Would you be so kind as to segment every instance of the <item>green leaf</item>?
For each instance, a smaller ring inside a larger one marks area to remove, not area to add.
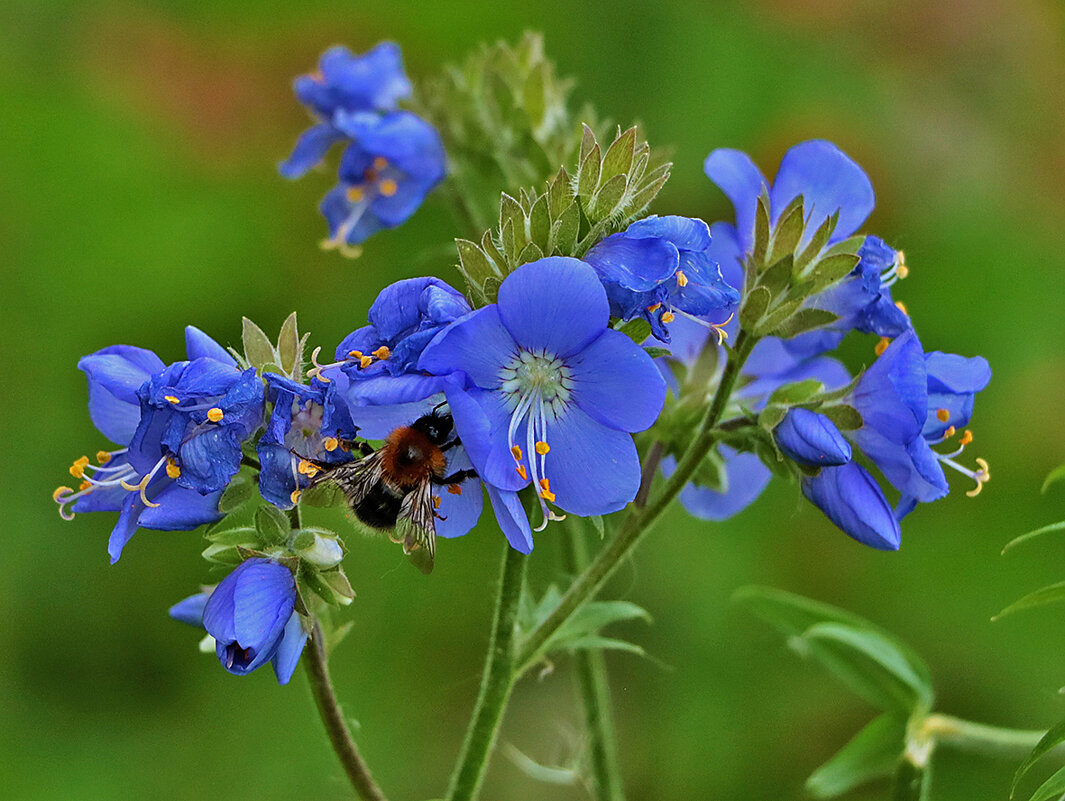
[[[218,564],[234,566],[240,564],[243,560],[238,546],[215,543],[211,543],[202,553],[202,557],[206,560]]]
[[[1005,616],[1021,610],[1058,602],[1065,601],[1065,581],[1047,586],[1026,595],[1004,609],[991,619],[995,621]]]
[[[264,542],[268,544],[281,544],[286,542],[290,531],[290,524],[287,516],[271,504],[265,503],[256,508],[254,519],[256,528],[262,535]]]
[[[795,271],[801,275],[805,268],[826,246],[838,221],[839,213],[838,211],[824,220],[815,232],[810,242],[797,257],[795,261]]]
[[[322,574],[313,570],[301,571],[300,578],[300,583],[311,590],[326,603],[335,606],[339,606],[345,603],[350,603],[350,599],[341,600],[333,591],[329,583],[325,581]]]
[[[645,352],[652,358],[657,358],[671,356],[672,352],[669,348],[657,347],[644,347]]]
[[[905,747],[906,730],[905,722],[896,716],[883,714],[868,724],[849,742],[827,762],[815,771],[806,781],[806,789],[814,798],[825,799],[834,798],[873,780],[889,776],[894,772]]]
[[[604,183],[595,196],[591,207],[590,218],[596,221],[608,218],[614,211],[624,196],[626,189],[626,175],[616,175]]]
[[[618,136],[610,146],[603,158],[601,174],[604,181],[617,176],[624,176],[628,174],[632,167],[635,149],[636,128],[634,125]]]
[[[779,325],[772,331],[771,335],[787,339],[812,330],[826,326],[839,319],[838,315],[827,310],[807,308],[798,310],[795,314]]]
[[[582,648],[615,648],[643,653],[637,646],[601,636],[599,631],[609,624],[636,619],[651,620],[649,614],[639,606],[627,601],[594,601],[585,604],[557,629],[540,650],[540,655],[555,651]],[[552,585],[536,608],[532,625],[546,618],[557,606],[561,597],[557,589]]]
[[[530,239],[542,249],[546,251],[550,245],[549,241],[551,228],[551,221],[548,206],[548,195],[543,195],[533,204],[529,219]]]
[[[893,801],[928,801],[931,783],[931,771],[927,766],[923,768],[917,766],[908,760],[904,759],[899,762],[894,781],[895,785],[892,797]]]
[[[801,381],[784,384],[772,393],[769,400],[770,403],[778,403],[786,406],[808,402],[824,390],[824,384],[816,379],[807,379]]]
[[[746,298],[740,312],[740,319],[741,327],[746,330],[754,330],[764,315],[771,300],[770,291],[764,287],[760,286],[753,289]]]
[[[651,326],[644,318],[636,318],[623,324],[618,330],[631,338],[637,344],[643,343],[651,334]]]
[[[474,242],[463,239],[455,239],[460,261],[460,269],[470,286],[479,289],[487,278],[494,276],[500,276],[501,272],[491,263],[483,250]]]
[[[761,269],[767,256],[770,234],[769,198],[763,186],[756,209],[754,241],[751,257],[756,269]]]
[[[767,289],[774,298],[781,294],[788,286],[792,276],[793,266],[793,260],[790,253],[776,262],[759,277],[758,283]]]
[[[767,431],[772,431],[782,422],[788,411],[788,407],[776,404],[770,404],[758,415],[758,425]]]
[[[638,645],[623,640],[595,635],[586,636],[566,641],[564,645],[558,646],[557,650],[573,651],[578,650],[615,650],[624,651],[646,657],[646,651]]]
[[[277,352],[281,362],[280,366],[286,375],[293,376],[296,369],[299,356],[299,348],[300,342],[297,329],[297,312],[292,312],[283,323],[278,337]]]
[[[219,500],[218,507],[222,513],[228,514],[246,503],[253,497],[255,490],[250,479],[239,473],[231,482],[222,494]]]
[[[807,653],[818,661],[858,695],[876,706],[908,715],[917,710],[926,710],[932,707],[933,691],[925,676],[921,675],[891,640],[872,630],[839,623],[821,623],[810,627],[794,645],[801,651]]]
[[[272,343],[263,331],[249,319],[243,316],[242,321],[243,330],[242,335],[245,358],[250,366],[255,368],[261,372],[262,366],[267,363],[278,361]]]
[[[581,214],[578,202],[573,201],[565,210],[555,225],[553,251],[561,255],[571,255],[575,247],[579,231]]]
[[[845,404],[835,404],[837,405],[822,406],[818,411],[827,417],[842,431],[851,431],[859,429],[863,424],[863,420],[860,413],[853,407]]]
[[[570,177],[563,166],[551,182],[548,192],[548,204],[551,220],[558,219],[573,200]]]
[[[1019,545],[1044,534],[1065,530],[1065,521],[1057,522],[1026,533],[1017,537],[1009,542],[1003,549],[1003,554],[1015,547]]]
[[[1065,721],[1061,721],[1048,731],[1016,770],[1011,786],[1010,797],[1012,799],[1021,780],[1040,759],[1065,741]],[[1061,791],[1065,794],[1065,788]]]
[[[597,145],[596,138],[591,128],[586,124],[582,122],[582,136],[579,154],[578,163],[582,165],[588,156]]]
[[[499,224],[501,232],[509,220],[512,226],[518,241],[524,243],[525,221],[525,214],[518,201],[505,192],[501,194]]]
[[[817,261],[813,267],[810,274],[815,283],[815,290],[821,290],[849,275],[860,260],[857,255],[847,254],[838,254]]]
[[[792,254],[799,242],[805,227],[805,223],[803,211],[803,196],[799,195],[791,201],[782,213],[773,232],[772,249],[772,258],[777,259],[781,258],[786,254]]]
[[[260,541],[259,533],[255,528],[247,527],[239,527],[211,532],[205,537],[213,544],[224,546],[258,546]]]
[[[334,594],[341,599],[340,604],[345,605],[354,599],[356,594],[342,568],[334,570],[326,571],[319,574],[320,576]]]
[[[601,165],[601,154],[598,144],[595,144],[581,163],[578,175],[578,186],[577,190],[579,195],[590,198],[594,193],[599,181]]]
[[[508,264],[513,264],[516,260],[519,253],[519,247],[513,220],[507,219],[503,225],[500,232],[500,237],[506,259]]]
[[[653,201],[669,178],[672,163],[666,163],[653,170],[643,181],[641,186],[635,190],[631,200],[626,204],[623,210],[627,215],[635,215],[647,207]]]
[[[1065,795],[1065,766],[1056,772],[1039,787],[1028,801],[1057,801]]]
[[[540,248],[534,242],[529,242],[520,253],[517,259],[518,265],[523,264],[538,260],[544,255]]]
[[[803,302],[802,298],[797,298],[780,303],[767,313],[757,327],[757,333],[762,334],[772,331],[778,327],[799,310]]]
[[[1050,472],[1042,485],[1041,492],[1044,494],[1051,485],[1058,481],[1065,480],[1065,464],[1062,464]]]

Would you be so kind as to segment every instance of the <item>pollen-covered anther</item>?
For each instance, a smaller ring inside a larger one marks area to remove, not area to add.
[[[550,450],[550,447],[546,441],[537,441],[535,444],[535,449],[537,453],[542,456],[547,454]]]
[[[297,469],[300,474],[312,477],[319,472],[319,468],[314,464],[308,460],[304,459],[300,459]]]
[[[176,405],[180,403],[180,399],[175,396],[171,395],[166,395],[168,396],[164,396],[164,399],[171,404]]]
[[[909,268],[905,262],[905,256],[904,252],[900,250],[901,251],[897,251],[897,256],[896,273],[899,279],[906,279],[909,273]]]
[[[92,487],[92,483],[88,480],[84,480],[79,486],[79,491],[83,492],[90,489]]]
[[[456,484],[450,484],[446,487],[449,494],[458,495],[462,495],[462,489],[460,485]]]
[[[364,369],[370,366],[373,361],[373,357],[368,355],[363,355],[360,359],[360,368]]]
[[[936,417],[939,421],[944,423],[948,421],[950,417],[950,411],[944,408],[941,408],[936,411]]]
[[[904,314],[908,316],[908,311],[906,305],[901,301],[895,301],[895,306]]]
[[[956,432],[956,428],[954,426],[950,426],[943,432],[943,440],[948,439],[954,436]]]
[[[520,475],[523,480],[528,480],[528,475],[526,469],[524,465],[519,464],[516,468],[516,472]]]
[[[720,323],[711,323],[710,326],[711,329],[717,337],[717,343],[720,347],[728,337],[728,332],[724,329],[732,320],[735,316],[735,312],[732,312],[726,320]]]
[[[223,410],[217,407],[213,407],[207,411],[207,419],[216,423],[221,421],[224,416]]]
[[[510,449],[513,457],[516,461],[520,463],[523,458],[523,454],[521,448],[517,445],[513,445]]]
[[[373,160],[371,168],[379,172],[385,169],[388,165],[388,161],[385,157],[379,156]]]
[[[301,495],[301,490],[297,489],[290,494],[290,500],[293,504],[297,503]]]
[[[383,179],[378,184],[378,189],[383,197],[392,197],[398,192],[398,185],[394,179]]]
[[[323,440],[323,445],[324,449],[328,452],[333,452],[339,447],[340,443],[337,437],[325,437]]]
[[[346,191],[346,196],[349,202],[354,203],[359,203],[364,199],[365,193],[361,186],[351,186]]]
[[[52,497],[55,502],[59,503],[62,497],[73,493],[75,491],[71,488],[66,486],[59,486],[54,491]]]
[[[354,359],[360,359],[363,357],[363,353],[358,350],[352,350],[348,352],[348,357]]]
[[[678,286],[684,288],[689,282],[689,280],[683,271],[679,270],[676,273],[676,278]]]
[[[663,324],[667,324],[671,323],[675,320],[675,316],[671,311],[667,311],[662,314],[660,319]]]
[[[180,467],[172,457],[167,457],[166,473],[169,478],[176,479],[180,477],[181,473]]]
[[[85,469],[89,462],[89,458],[87,456],[83,456],[76,459],[69,469],[70,475],[75,478],[81,479],[85,478]]]
[[[390,349],[386,346],[382,345],[372,353],[373,357],[379,360],[384,360],[388,359],[391,354]]]
[[[547,477],[540,479],[539,484],[540,490],[539,494],[541,498],[553,503],[556,497],[554,493],[550,489],[549,479]]]
[[[317,359],[321,349],[320,345],[314,349],[311,355],[311,361],[314,366],[305,372],[308,378],[316,378],[325,383],[329,383],[330,379],[322,375],[321,371],[327,367],[337,366],[335,364],[325,365],[321,365]]]
[[[102,465],[106,464],[110,461],[112,457],[112,453],[105,451],[101,450],[96,453],[96,459],[98,463]]]
[[[959,444],[963,446],[970,444],[973,440],[973,435],[971,431],[967,429],[959,441]]]
[[[881,337],[881,338],[875,347],[874,351],[877,356],[881,356],[886,350],[890,344],[890,340],[886,337]]]
[[[647,307],[647,311],[651,313],[657,311],[662,305],[661,303],[657,303]]]

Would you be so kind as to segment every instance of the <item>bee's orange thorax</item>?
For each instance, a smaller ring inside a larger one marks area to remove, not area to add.
[[[446,469],[446,457],[442,450],[428,439],[421,431],[408,427],[401,427],[396,429],[388,436],[383,447],[382,473],[386,479],[401,487],[411,487],[427,479],[432,475],[442,476]]]

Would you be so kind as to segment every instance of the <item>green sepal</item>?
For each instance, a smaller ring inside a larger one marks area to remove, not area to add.
[[[818,411],[827,417],[842,431],[850,431],[860,429],[864,422],[859,412],[854,407],[844,404],[836,404],[819,407]]]
[[[839,212],[838,210],[829,217],[825,219],[815,232],[809,243],[796,257],[794,268],[797,275],[802,275],[807,267],[821,252],[827,244],[838,222]]]
[[[645,352],[652,358],[657,358],[672,356],[672,351],[668,348],[653,346],[644,347]]]
[[[803,298],[795,298],[790,300],[786,300],[778,304],[769,311],[765,315],[753,330],[757,335],[762,336],[775,330],[786,321],[802,307]]]
[[[651,334],[652,329],[649,323],[643,318],[635,318],[623,324],[617,330],[629,337],[637,344],[642,344]]]
[[[242,338],[245,358],[249,366],[254,367],[261,375],[263,371],[263,366],[269,363],[276,363],[280,361],[275,352],[273,345],[262,329],[246,317],[242,317]]]
[[[765,314],[772,299],[770,291],[766,287],[756,286],[746,297],[740,312],[740,322],[742,329],[755,332],[759,323]]]
[[[256,508],[254,517],[255,527],[262,537],[262,542],[266,545],[281,545],[287,542],[290,531],[290,523],[288,517],[274,506],[268,503],[264,503]]]
[[[622,201],[627,188],[627,175],[615,175],[602,185],[593,198],[589,214],[590,219],[597,222],[610,217]]]
[[[785,384],[776,389],[770,396],[769,403],[789,406],[807,403],[824,391],[824,384],[816,379],[807,379],[800,381]]]
[[[843,253],[824,258],[817,261],[810,274],[813,281],[813,291],[818,292],[841,280],[850,274],[858,263],[860,258],[855,254]]]
[[[827,326],[840,319],[835,313],[825,310],[813,308],[798,309],[798,311],[770,332],[770,335],[788,339],[809,331]]]
[[[300,366],[300,339],[298,333],[296,312],[292,312],[285,320],[282,325],[279,333],[276,351],[279,358],[282,371],[291,378],[296,378],[296,374]]]
[[[627,176],[632,168],[635,151],[637,128],[633,126],[618,136],[610,146],[603,158],[601,170],[601,180],[608,181],[616,176]]]
[[[759,286],[765,287],[773,298],[780,296],[788,286],[792,276],[794,263],[790,253],[771,265],[758,279]]]
[[[771,254],[767,253],[767,259],[771,261],[792,254],[801,239],[805,226],[805,222],[803,210],[803,195],[798,195],[783,210],[773,231],[771,246]]]
[[[218,504],[219,511],[225,514],[231,513],[250,501],[255,493],[255,488],[247,474],[241,471],[233,478],[220,497]]]
[[[258,547],[260,543],[260,536],[257,529],[250,527],[239,527],[212,532],[204,537],[214,545],[225,546],[240,546]],[[208,558],[205,551],[205,558]]]
[[[582,197],[591,198],[598,185],[602,165],[600,147],[596,142],[587,155],[583,157],[578,173],[577,186],[577,194]],[[585,127],[585,136],[590,130]]]
[[[770,236],[769,198],[764,184],[758,199],[756,209],[754,239],[753,247],[750,260],[754,269],[747,271],[753,275],[761,271],[764,266],[768,251]]]
[[[895,772],[906,745],[906,724],[904,719],[885,713],[876,718],[859,731],[845,746],[808,778],[805,784],[806,789],[814,798],[823,799],[835,798],[871,781],[890,776]]]
[[[230,545],[218,543],[213,543],[205,548],[201,555],[207,561],[222,565],[235,566],[241,563],[243,559],[238,545]]]

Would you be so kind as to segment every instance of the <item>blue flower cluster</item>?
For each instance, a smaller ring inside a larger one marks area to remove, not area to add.
[[[397,109],[397,103],[411,94],[411,85],[404,72],[399,46],[386,41],[360,56],[339,45],[322,54],[316,72],[295,79],[295,95],[309,110],[316,123],[301,135],[290,157],[278,167],[283,177],[297,179],[322,162],[330,148],[339,141],[347,144],[339,165],[338,183],[324,198],[320,208],[328,223],[330,236],[325,246],[344,248],[361,243],[379,230],[397,227],[411,217],[431,190],[446,174],[445,154],[439,135],[432,126],[412,112]]]

